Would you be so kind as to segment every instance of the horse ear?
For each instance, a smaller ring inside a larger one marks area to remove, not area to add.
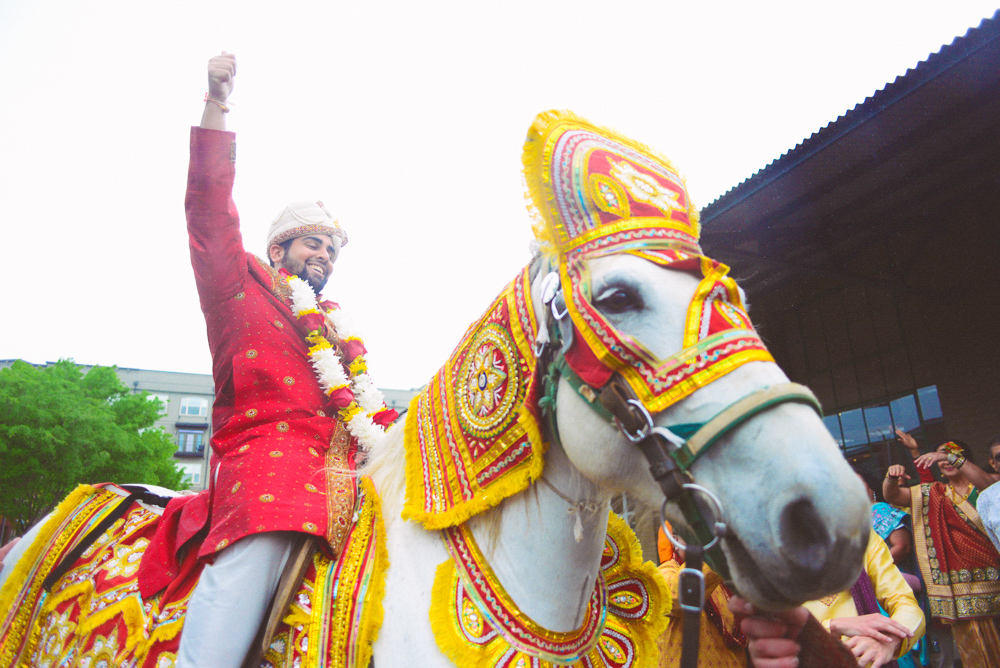
[[[737,283],[737,288],[746,313],[749,315],[750,308],[750,304],[746,293],[744,289]]]

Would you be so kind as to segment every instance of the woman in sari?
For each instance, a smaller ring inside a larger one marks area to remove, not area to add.
[[[970,468],[971,477],[963,471],[968,455],[963,446],[950,442],[939,446],[936,452],[920,455],[912,436],[901,434],[901,439],[914,456],[921,483],[913,487],[900,486],[901,480],[909,478],[902,465],[889,466],[882,493],[890,504],[911,507],[914,527],[914,546],[927,592],[933,618],[950,627],[964,667],[996,665],[1000,657],[1000,555],[988,538],[975,506],[978,491],[975,482],[981,484],[978,467]],[[946,483],[934,482],[929,466],[938,464]]]

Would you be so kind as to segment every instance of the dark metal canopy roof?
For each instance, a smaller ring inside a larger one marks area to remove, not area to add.
[[[962,266],[995,267],[997,262],[1000,170],[1000,11],[926,60],[704,208],[702,212],[702,244],[708,254],[732,266],[736,276],[755,300],[778,292],[787,308],[819,291],[835,290],[856,282],[942,299],[969,279]]]

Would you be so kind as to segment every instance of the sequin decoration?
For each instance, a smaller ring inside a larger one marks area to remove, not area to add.
[[[536,322],[530,300],[530,281],[526,267],[494,302],[478,322],[469,329],[449,359],[423,391],[412,402],[405,427],[407,480],[404,517],[419,519],[428,529],[454,525],[522,490],[541,474],[543,444],[538,423],[536,360],[530,346],[535,337]]]
[[[49,594],[41,588],[45,578],[79,540],[119,504],[127,492],[113,487],[102,489],[81,485],[57,509],[12,575],[25,586],[4,589],[0,607],[0,666],[172,666],[189,598],[202,568],[194,554],[182,564],[178,577],[170,587],[144,600],[140,597],[136,578],[141,558],[157,525],[158,515],[136,503],[95,542],[53,586]]]
[[[726,276],[729,268],[704,256],[699,244],[700,228],[697,209],[691,202],[683,179],[667,159],[637,142],[564,111],[540,113],[529,131],[523,158],[532,211],[537,213],[535,233],[558,265],[566,305],[576,332],[565,361],[583,378],[594,355],[608,373],[620,373],[648,410],[656,413],[749,361],[774,361],[750,323],[734,280]],[[636,340],[617,331],[590,301],[589,259],[616,253],[630,253],[665,267],[701,273],[704,279],[690,306],[684,351],[661,360]]]
[[[657,654],[655,641],[665,628],[670,602],[669,588],[655,567],[643,562],[638,541],[624,521],[612,514],[601,562],[601,570],[589,599],[583,624],[576,631],[561,633],[546,630],[522,613],[506,593],[487,563],[471,535],[464,527],[452,527],[441,532],[452,559],[439,567],[432,592],[431,622],[440,650],[461,668],[503,668],[520,665],[541,668],[554,668],[558,666],[635,668],[655,665]]]

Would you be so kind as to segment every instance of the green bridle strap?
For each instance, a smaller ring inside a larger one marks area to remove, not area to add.
[[[716,442],[730,431],[762,412],[779,404],[792,402],[805,404],[813,408],[822,419],[823,415],[819,401],[808,387],[795,383],[782,383],[757,390],[728,406],[702,425],[694,424],[686,424],[667,428],[685,441],[684,445],[673,455],[679,466],[686,471]],[[688,436],[681,432],[692,432]]]
[[[725,581],[732,581],[730,570],[714,528],[705,519],[685,481],[692,481],[689,469],[716,442],[731,431],[765,410],[781,404],[791,402],[808,404],[822,417],[822,409],[814,394],[805,386],[794,383],[783,383],[757,390],[731,404],[704,423],[687,423],[664,427],[677,439],[668,439],[662,432],[664,428],[646,430],[643,437],[628,436],[649,456],[654,452],[662,463],[655,467],[651,459],[651,470],[669,500],[676,504],[693,534],[688,536],[688,543],[711,547],[705,550],[704,559]],[[550,320],[548,328],[550,357],[543,376],[543,390],[539,405],[547,416],[551,439],[559,441],[555,404],[559,378],[564,377],[576,393],[599,415],[627,435],[630,431],[635,433],[635,413],[630,411],[626,400],[630,395],[636,405],[635,395],[623,384],[614,379],[603,388],[594,388],[583,381],[567,362],[562,350],[560,330],[556,322]],[[616,386],[620,389],[618,401],[608,402],[608,396]],[[652,419],[644,408],[640,408],[647,421]]]

